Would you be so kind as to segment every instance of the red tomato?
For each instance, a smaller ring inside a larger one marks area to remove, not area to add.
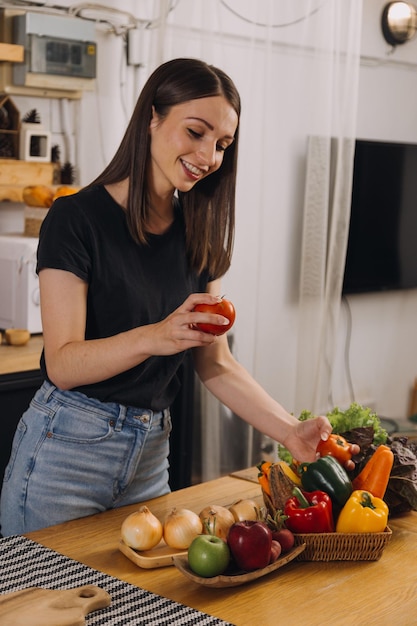
[[[194,311],[201,312],[207,312],[221,315],[229,319],[229,324],[225,325],[220,325],[205,323],[197,323],[196,326],[202,331],[216,335],[221,335],[228,331],[232,326],[235,320],[235,310],[233,304],[229,300],[223,299],[221,301],[212,305],[208,304],[198,304],[194,307]]]

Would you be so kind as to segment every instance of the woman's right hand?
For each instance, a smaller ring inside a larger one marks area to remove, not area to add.
[[[197,303],[216,303],[219,298],[206,293],[192,294],[180,306],[164,319],[158,322],[131,329],[106,338],[85,340],[86,320],[86,308],[88,285],[75,275],[67,271],[51,269],[44,269],[39,274],[45,360],[49,378],[58,387],[65,390],[106,380],[136,366],[152,356],[165,356],[175,354],[190,348],[210,345],[218,339],[213,335],[200,331],[194,326],[199,320],[220,324],[227,319],[215,314],[192,312]]]
[[[181,306],[176,309],[162,321],[151,325],[148,328],[155,346],[155,352],[152,354],[165,355],[174,354],[190,348],[205,346],[212,344],[217,340],[216,336],[199,330],[196,325],[198,323],[205,323],[221,325],[227,325],[230,321],[221,315],[210,313],[194,311],[194,307],[198,304],[217,304],[222,298],[206,293],[196,293],[190,295]]]

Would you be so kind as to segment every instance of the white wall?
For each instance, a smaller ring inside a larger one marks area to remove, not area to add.
[[[417,289],[408,292],[350,296],[349,301],[352,314],[352,337],[350,357],[354,387],[361,397],[375,399],[377,411],[382,415],[394,417],[407,416],[410,389],[417,374],[417,335],[415,321],[417,317]],[[393,51],[383,38],[380,31],[380,17],[386,2],[382,0],[364,0],[364,22],[362,34],[362,56],[360,78],[357,130],[357,136],[363,138],[411,142],[417,143],[417,38]],[[340,339],[340,360],[342,372],[344,342],[347,319],[346,312],[342,316],[342,325]]]
[[[238,313],[236,332],[237,356],[269,391],[291,411],[294,400],[297,316],[296,301],[302,210],[304,159],[304,138],[300,137],[285,171],[276,172],[270,184],[277,187],[277,205],[260,211],[262,190],[251,187],[250,167],[256,167],[255,159],[243,159],[239,175],[236,243],[233,268],[225,281],[225,290],[235,303]],[[397,417],[406,415],[410,387],[417,374],[417,333],[414,326],[417,313],[417,291],[349,297],[353,323],[350,350],[350,363],[357,401],[372,401],[380,415]],[[391,54],[380,33],[380,15],[386,0],[364,0],[358,122],[358,137],[404,140],[417,142],[417,39]],[[87,92],[79,103],[68,102],[70,124],[74,134],[80,185],[90,181],[111,157],[121,137],[140,87],[151,70],[146,52],[149,42],[158,47],[158,30],[144,33],[144,67],[137,69],[124,66],[124,46],[122,40],[100,28],[98,32],[98,76],[96,92]],[[35,106],[40,110],[44,122],[53,131],[53,141],[62,144],[64,159],[66,154],[61,121],[62,109],[59,102],[15,97],[16,102],[22,114]],[[332,393],[335,404],[342,406],[350,401],[344,357],[347,322],[346,311],[342,309],[337,365]],[[282,100],[282,117],[273,129],[262,129],[263,139],[271,149],[285,131],[285,116],[300,116],[307,111],[308,103],[287,104],[280,91],[282,84],[277,84],[275,98]],[[245,85],[244,51],[228,55],[224,68],[235,80],[245,99],[256,95],[256,85]],[[120,0],[117,5],[141,18],[154,17],[157,8],[165,3]],[[171,40],[172,55],[186,48],[190,55],[207,52],[204,44],[191,29],[186,41]],[[261,226],[260,221],[266,218],[276,233],[275,243],[259,254]],[[244,113],[242,120],[242,141],[260,120],[248,119]],[[191,14],[186,11],[188,1],[177,2],[178,20],[184,15],[191,28]],[[2,207],[0,213],[8,211],[16,225],[16,209]],[[6,231],[11,220],[0,220],[0,230]],[[204,3],[206,14],[210,16],[210,4]],[[285,186],[278,185],[281,179],[287,181]],[[194,0],[193,8],[203,5]],[[285,80],[293,79],[290,72]],[[210,19],[206,29],[210,33]]]

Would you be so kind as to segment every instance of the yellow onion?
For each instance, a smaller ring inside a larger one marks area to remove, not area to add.
[[[140,551],[152,549],[161,541],[163,534],[163,526],[159,519],[145,506],[141,506],[138,511],[131,514],[123,521],[121,529],[121,536],[124,543],[130,547]]]
[[[255,521],[260,518],[260,511],[259,507],[254,500],[248,499],[241,499],[233,503],[229,508],[229,510],[232,514],[236,522],[242,521],[253,520]]]
[[[172,548],[184,550],[188,549],[196,535],[202,534],[203,526],[199,516],[194,512],[185,508],[179,509],[173,508],[171,512],[165,517],[163,528],[163,534],[166,544]]]
[[[233,514],[226,507],[218,505],[211,505],[204,508],[199,515],[204,527],[204,534],[210,534],[221,538],[226,541],[229,529],[235,521]]]

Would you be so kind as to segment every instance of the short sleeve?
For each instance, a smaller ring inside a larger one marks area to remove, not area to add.
[[[73,273],[84,281],[89,282],[92,265],[92,250],[91,229],[83,209],[78,205],[76,195],[59,198],[53,204],[41,226],[37,256],[37,273],[45,268],[49,268],[65,270]]]

